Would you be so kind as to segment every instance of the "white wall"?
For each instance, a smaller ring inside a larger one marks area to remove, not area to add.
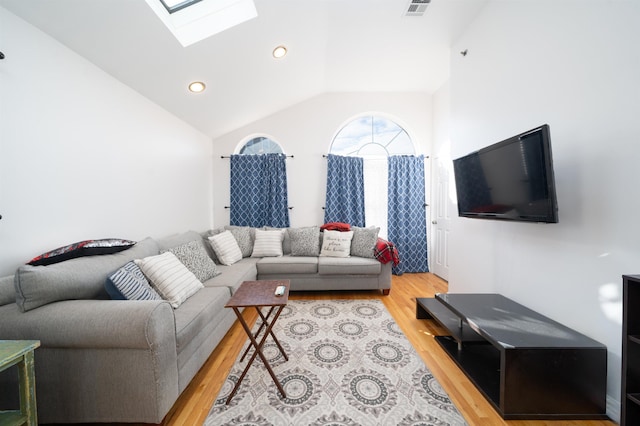
[[[640,272],[640,230],[637,213],[640,209],[638,166],[640,139],[637,123],[640,116],[640,60],[637,43],[640,38],[640,2],[619,0],[560,1],[552,0],[522,0],[517,2],[491,1],[453,47],[451,66],[451,148],[453,158],[545,123],[550,124],[559,207],[559,223],[547,225],[455,218],[449,292],[499,292],[599,341],[608,347],[608,414],[615,419],[619,416],[621,353],[621,275]],[[457,53],[467,49],[466,57]]]
[[[327,154],[333,138],[340,128],[357,115],[369,112],[380,114],[394,120],[406,130],[416,145],[419,154],[430,155],[432,121],[431,116],[431,96],[425,93],[329,93],[312,98],[214,140],[214,175],[216,195],[214,202],[214,221],[216,226],[221,226],[229,223],[229,210],[224,207],[229,205],[229,159],[220,159],[221,155],[229,155],[235,152],[241,142],[249,135],[266,134],[281,144],[286,153],[295,157],[287,160],[287,170],[289,205],[295,207],[290,212],[291,226],[305,226],[323,224],[326,183],[326,159],[321,156]]]
[[[75,241],[112,237],[138,240],[148,236],[160,237],[189,229],[204,230],[212,226],[212,151],[210,139],[97,68],[50,37],[0,7],[0,46],[6,57],[0,64],[0,215],[0,275],[10,274],[21,264],[43,252]]]

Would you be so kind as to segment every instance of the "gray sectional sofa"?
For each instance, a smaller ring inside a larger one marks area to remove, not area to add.
[[[372,257],[351,256],[344,258],[292,255],[285,238],[282,257],[248,257],[246,249],[242,259],[230,265],[216,265],[218,275],[202,282],[203,286],[176,309],[166,300],[111,300],[104,286],[105,279],[129,261],[155,255],[193,241],[199,241],[213,258],[217,257],[207,239],[221,230],[202,233],[192,231],[161,240],[144,239],[131,248],[117,253],[81,257],[45,266],[22,265],[13,276],[0,278],[0,340],[39,339],[42,346],[35,351],[36,386],[39,423],[139,422],[159,424],[236,320],[233,310],[223,308],[231,295],[243,281],[261,279],[291,279],[291,290],[317,291],[322,290],[377,289],[388,295],[391,284],[391,264],[382,264]],[[0,373],[0,410],[17,407],[17,371],[11,369]]]

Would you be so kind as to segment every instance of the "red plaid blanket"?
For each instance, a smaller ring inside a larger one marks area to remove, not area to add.
[[[376,245],[374,249],[374,255],[377,260],[384,264],[385,264],[391,261],[393,262],[393,266],[397,266],[400,260],[398,251],[395,245],[391,242],[385,240],[381,238],[378,238]]]
[[[321,231],[326,230],[335,230],[343,232],[347,232],[351,230],[350,228],[351,228],[350,224],[346,223],[338,222],[328,222],[330,223],[326,223],[320,227]]]

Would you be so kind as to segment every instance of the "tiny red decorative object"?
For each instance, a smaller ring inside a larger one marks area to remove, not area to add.
[[[347,232],[351,230],[351,228],[350,224],[346,223],[338,222],[328,222],[330,223],[326,223],[320,227],[321,231],[328,230],[332,230],[344,232]]]

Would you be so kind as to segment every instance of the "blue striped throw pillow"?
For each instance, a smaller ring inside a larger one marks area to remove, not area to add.
[[[163,300],[160,296],[151,286],[141,270],[132,260],[106,279],[105,288],[113,300]]]

